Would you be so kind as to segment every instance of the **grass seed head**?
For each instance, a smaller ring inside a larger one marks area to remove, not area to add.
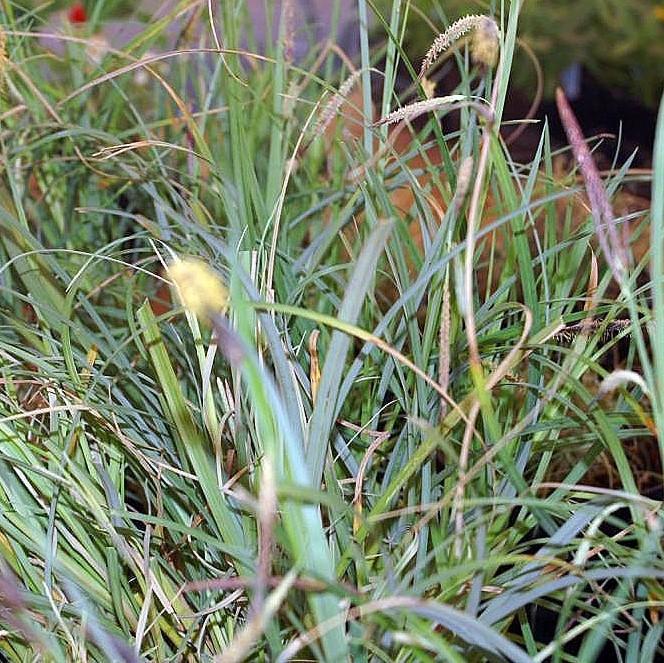
[[[228,305],[228,291],[215,271],[199,259],[188,258],[172,263],[168,269],[168,275],[172,280],[178,292],[179,297],[184,307],[193,313],[200,316],[211,316],[226,309]]]
[[[362,70],[357,70],[352,72],[324,107],[312,131],[313,136],[322,135],[335,117],[344,102],[354,86],[362,74]]]
[[[425,113],[463,102],[467,100],[466,95],[449,95],[442,97],[437,97],[416,102],[407,105],[391,113],[375,122],[374,126],[388,125],[405,120],[412,120]]]
[[[431,45],[422,63],[419,76],[421,80],[440,55],[448,49],[457,41],[471,30],[475,30],[477,34],[471,46],[471,51],[476,62],[480,62],[492,67],[496,62],[499,48],[499,29],[493,18],[485,15],[468,15],[451,24],[447,30],[437,36]]]
[[[494,20],[487,16],[482,16],[477,23],[470,48],[472,57],[476,63],[485,65],[487,67],[492,68],[496,65],[498,58],[500,46],[500,34],[498,26]]]

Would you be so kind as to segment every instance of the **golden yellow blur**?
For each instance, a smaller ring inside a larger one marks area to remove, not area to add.
[[[498,58],[500,46],[500,31],[495,21],[491,18],[487,16],[482,16],[479,21],[472,38],[470,50],[474,61],[485,65],[492,68],[496,65]]]
[[[432,99],[434,96],[437,83],[436,81],[423,76],[420,82],[426,99]]]
[[[228,292],[217,273],[201,260],[188,258],[172,263],[168,269],[168,275],[176,287],[178,294],[183,306],[194,314],[201,316],[210,316],[226,309],[228,304]]]

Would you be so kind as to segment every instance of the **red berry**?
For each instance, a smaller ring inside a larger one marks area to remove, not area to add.
[[[87,20],[87,16],[86,11],[84,6],[82,2],[77,2],[70,7],[67,14],[69,22],[74,24],[79,23],[85,23]]]

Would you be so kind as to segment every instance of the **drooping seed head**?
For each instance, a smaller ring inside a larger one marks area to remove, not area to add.
[[[498,26],[493,18],[485,15],[468,15],[459,19],[448,27],[446,31],[438,35],[430,47],[422,63],[419,78],[422,79],[440,55],[466,34],[472,30],[477,33],[471,45],[471,51],[476,62],[480,62],[488,66],[493,66],[497,60],[500,42],[499,37],[500,33]]]

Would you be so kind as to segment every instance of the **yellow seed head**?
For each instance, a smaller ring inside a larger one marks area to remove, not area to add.
[[[420,82],[426,99],[431,99],[434,97],[436,86],[436,81],[430,79],[425,76],[423,76]]]
[[[194,314],[201,316],[208,316],[213,315],[227,308],[228,302],[228,291],[215,271],[202,261],[198,259],[187,258],[171,264],[168,270],[168,275],[174,283],[183,306]]]
[[[487,16],[482,16],[477,25],[471,43],[471,53],[474,61],[491,68],[497,64],[500,45],[500,36],[499,29],[495,21],[491,18]]]

